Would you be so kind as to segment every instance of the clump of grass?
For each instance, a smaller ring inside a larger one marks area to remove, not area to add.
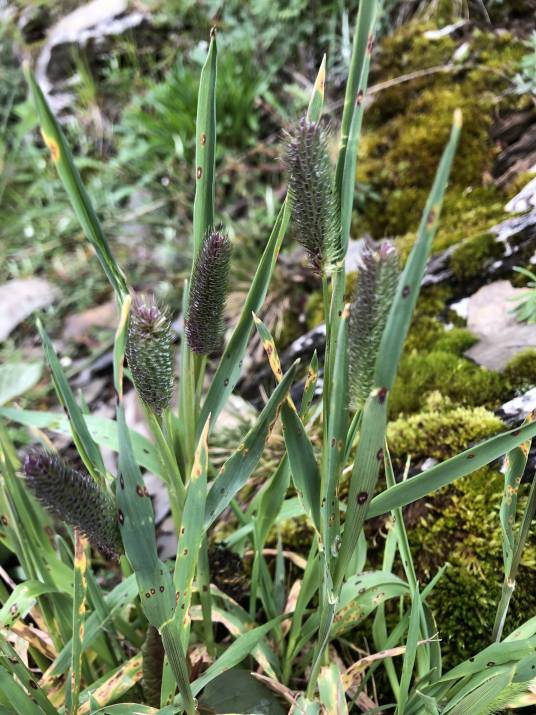
[[[472,712],[474,703],[490,708],[533,677],[528,666],[536,656],[535,625],[530,619],[504,642],[501,637],[536,501],[534,480],[518,527],[517,495],[536,425],[530,417],[523,425],[473,445],[409,479],[395,480],[387,429],[391,395],[431,247],[438,227],[443,199],[461,129],[461,113],[456,111],[409,257],[399,278],[393,252],[387,243],[366,253],[354,304],[344,305],[345,255],[351,224],[356,162],[378,7],[375,2],[360,3],[342,119],[339,154],[333,181],[320,128],[324,97],[325,61],[321,64],[306,114],[291,152],[290,189],[263,250],[239,319],[208,381],[206,356],[219,342],[230,249],[226,235],[216,230],[215,175],[217,42],[214,31],[200,79],[195,147],[194,264],[183,302],[187,316],[182,336],[177,412],[170,404],[173,370],[169,318],[154,302],[132,300],[127,278],[117,263],[83,185],[62,132],[32,75],[28,75],[44,138],[73,207],[115,293],[120,312],[113,357],[117,419],[95,421],[80,408],[41,322],[38,326],[58,396],[68,415],[68,427],[87,472],[84,476],[47,454],[26,460],[27,481],[56,516],[75,526],[75,553],[42,527],[43,512],[26,494],[24,481],[17,479],[18,458],[0,422],[2,536],[28,580],[15,587],[0,611],[0,623],[31,644],[31,671],[5,638],[1,642],[0,682],[4,698],[33,713],[34,699],[47,715],[61,707],[70,714],[93,706],[131,713],[152,702],[194,715],[208,691],[212,710],[239,689],[233,668],[248,659],[304,712],[347,711],[358,687],[364,689],[376,667],[383,667],[399,715],[427,710]],[[437,625],[427,600],[442,572],[420,588],[401,509],[507,454],[500,514],[505,581],[489,637],[494,643],[443,675]],[[297,363],[284,372],[271,334],[259,316],[284,236],[291,221],[316,270],[322,272],[326,343],[322,403],[313,404],[319,373],[318,355],[313,355],[302,386],[295,390]],[[216,473],[210,456],[211,433],[238,379],[252,329],[256,328],[276,384],[255,421]],[[214,586],[207,535],[230,506],[241,526],[227,535],[227,547],[252,557],[249,603],[238,603]],[[143,479],[142,467],[160,476],[166,487],[178,544],[174,562],[164,564],[158,553],[153,506]],[[88,560],[80,530],[102,546],[116,545],[117,529],[122,543],[122,580],[111,590],[100,584]],[[243,509],[235,498],[255,472],[279,415],[283,425],[285,449],[259,493]],[[287,552],[277,536],[274,557],[264,549],[269,533],[287,518],[302,518],[313,535],[305,556]],[[389,513],[392,517],[381,569],[366,572],[365,520]],[[124,399],[125,354],[155,443],[127,427]],[[371,616],[375,654],[358,662],[345,646],[351,630]],[[9,410],[11,418],[58,429],[58,415]],[[98,446],[111,444],[120,453],[116,475],[108,472]],[[213,662],[205,669],[188,667],[194,649],[201,646]],[[48,630],[50,641],[17,622],[32,610],[33,619]],[[324,664],[331,643],[340,643],[344,666]],[[280,704],[270,689],[262,689],[262,699],[274,713]],[[342,502],[339,489],[344,471],[350,471],[348,497]],[[146,702],[133,689],[145,672]],[[68,674],[71,686],[59,693],[55,684]],[[394,625],[384,604],[392,600],[397,607]],[[353,350],[352,385],[348,386],[348,354]],[[33,688],[33,669],[42,673],[41,686]],[[382,469],[388,487],[377,492]],[[139,651],[145,637],[145,665]],[[321,416],[320,439],[314,422]],[[162,672],[160,642],[166,657]],[[224,672],[227,685],[217,690]]]

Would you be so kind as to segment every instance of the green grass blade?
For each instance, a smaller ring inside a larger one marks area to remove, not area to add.
[[[120,610],[133,601],[138,591],[135,576],[133,575],[118,584],[112,591],[104,596],[105,607],[107,612],[106,616],[95,611],[88,616],[85,623],[83,646],[84,651],[93,646],[103,629],[107,627],[108,623]],[[70,639],[64,646],[55,660],[43,676],[41,685],[46,689],[53,686],[56,681],[68,670],[72,657],[72,642]]]
[[[173,620],[176,601],[171,575],[167,567],[158,559],[157,552],[153,507],[138,466],[135,461],[125,420],[124,408],[121,403],[118,407],[119,450],[119,482],[116,492],[120,530],[127,557],[135,573],[142,607],[149,623],[158,629],[161,634],[165,651],[184,699],[185,705],[189,715],[195,712],[195,705],[189,683],[188,670],[178,631]]]
[[[420,595],[417,587],[412,593],[412,601],[406,645],[406,650],[404,656],[400,681],[399,695],[397,705],[397,715],[403,715],[409,695],[409,691],[416,657],[419,638],[419,631],[420,619],[422,607]]]
[[[0,652],[2,663],[10,673],[10,676],[15,683],[13,676],[16,676],[19,682],[26,685],[29,693],[31,694],[39,708],[38,712],[42,715],[43,711],[46,715],[57,715],[57,710],[51,703],[47,696],[43,687],[38,687],[33,674],[22,660],[17,652],[5,637],[0,638]],[[17,711],[9,710],[17,715],[22,712],[26,713],[26,709]],[[6,689],[3,694],[8,698],[8,690]],[[13,704],[10,699],[10,705]]]
[[[42,710],[33,700],[33,690],[37,688],[37,683],[32,679],[30,682],[34,684],[29,688],[28,692],[2,667],[0,667],[0,702],[4,702],[14,709],[10,712],[21,713],[25,715],[42,715]]]
[[[305,512],[312,520],[317,530],[320,531],[320,472],[314,454],[312,445],[298,414],[294,408],[286,403],[281,407],[281,415],[284,428],[285,441],[293,480],[299,497],[303,503]]]
[[[15,408],[0,408],[0,416],[26,426],[49,430],[64,434],[73,434],[73,428],[67,417],[60,413],[23,410]],[[82,415],[91,438],[99,445],[119,452],[117,425],[115,421],[95,415]],[[129,430],[130,437],[134,452],[136,463],[158,476],[164,477],[161,461],[154,445],[144,436],[133,430]]]
[[[81,458],[89,472],[99,484],[104,485],[104,476],[106,472],[100,451],[91,436],[88,429],[82,412],[78,405],[49,338],[40,320],[37,320],[37,327],[41,338],[46,359],[50,368],[54,385],[60,402],[67,412],[71,426],[73,439]]]
[[[28,613],[35,605],[39,596],[52,593],[58,592],[57,588],[42,583],[34,580],[28,580],[17,585],[8,598],[0,610],[0,627],[9,629],[17,620],[25,618]]]
[[[335,571],[335,586],[339,589],[363,525],[368,506],[377,482],[380,466],[383,461],[383,447],[387,418],[388,394],[393,385],[401,353],[419,291],[432,241],[436,231],[445,190],[461,127],[461,114],[456,111],[450,138],[444,151],[423,213],[416,240],[401,278],[382,338],[376,362],[374,383],[375,387],[366,402],[363,412],[361,433],[351,478],[347,512],[341,547]]]
[[[349,306],[345,306],[338,322],[338,331],[334,356],[334,360],[329,376],[330,384],[328,390],[329,399],[327,420],[329,414],[327,429],[327,439],[323,447],[323,466],[321,498],[322,537],[325,543],[328,562],[331,566],[332,559],[337,557],[340,540],[340,513],[337,487],[341,475],[347,430],[348,415],[347,398],[348,352],[347,346]]]
[[[489,713],[489,707],[502,692],[511,684],[516,668],[504,666],[491,672],[485,672],[470,681],[445,707],[442,712],[451,715],[466,715],[470,713]]]
[[[254,277],[238,322],[226,347],[219,364],[202,407],[198,423],[198,440],[201,429],[210,413],[213,427],[222,408],[237,383],[240,376],[241,362],[246,351],[249,338],[253,325],[252,312],[258,312],[264,301],[277,258],[288,224],[290,216],[290,203],[286,201],[280,211]]]
[[[367,518],[372,518],[391,510],[411,503],[453,482],[457,479],[473,472],[510,452],[524,442],[536,436],[536,423],[531,423],[524,426],[507,431],[493,437],[413,477],[386,490],[374,498],[367,513]]]
[[[449,140],[446,146],[439,164],[431,191],[428,197],[418,230],[416,240],[400,279],[395,297],[380,344],[375,370],[375,385],[390,391],[394,383],[400,357],[417,300],[429,253],[438,225],[444,196],[452,163],[458,143],[462,122],[461,112],[456,110]]]
[[[197,255],[205,234],[214,224],[214,183],[215,161],[216,131],[216,86],[217,64],[217,47],[215,30],[212,30],[208,54],[201,73],[198,97],[196,127],[196,147],[195,158],[196,188],[193,213],[194,255]]]
[[[363,76],[363,68],[366,62],[366,53],[371,50],[370,32],[371,19],[377,12],[377,0],[369,0],[369,2],[360,3],[356,23],[350,65],[346,87],[344,105],[341,127],[341,138],[336,173],[336,187],[340,195],[341,191],[348,138],[355,107],[355,102],[359,84]]]
[[[265,624],[256,627],[239,636],[207,670],[197,679],[192,683],[192,690],[196,696],[207,684],[226,671],[242,662],[261,641],[274,627],[288,616],[279,616],[269,621]]]
[[[340,188],[341,222],[341,242],[344,256],[347,252],[355,191],[357,155],[364,111],[364,103],[368,80],[378,9],[378,2],[373,0],[360,4],[356,36],[358,41],[357,51],[359,59],[359,78],[355,92],[352,98],[354,106],[347,136],[341,135],[341,153],[344,145],[342,177]],[[350,76],[346,88],[351,86]],[[343,115],[343,124],[345,120]]]
[[[50,151],[52,159],[69,198],[71,204],[87,238],[94,248],[102,267],[121,302],[128,293],[125,276],[115,260],[112,254],[88,195],[84,187],[63,133],[31,71],[26,70],[26,78],[35,103],[41,127],[42,136]]]
[[[40,380],[42,373],[42,363],[11,362],[4,365],[0,366],[0,405],[4,405],[33,387]]]
[[[75,529],[75,539],[74,562],[73,614],[71,676],[67,691],[69,703],[66,702],[66,713],[74,715],[78,712],[80,688],[82,671],[82,647],[84,635],[88,563],[85,551],[85,540],[81,535],[78,529]]]
[[[326,73],[326,55],[324,55],[316,78],[307,111],[307,120],[310,122],[318,122],[321,116],[323,107]]]
[[[318,684],[321,704],[324,706],[326,715],[348,715],[348,710],[344,688],[339,667],[336,663],[331,663],[330,665],[322,668],[319,675]]]
[[[204,517],[207,492],[208,447],[207,441],[209,425],[208,420],[204,427],[196,452],[191,475],[188,484],[181,529],[179,535],[173,582],[175,591],[178,595],[176,614],[179,630],[183,632],[189,621],[188,615],[191,599],[193,581],[199,557],[199,553],[204,533]]]
[[[294,362],[272,394],[257,420],[240,445],[222,467],[212,485],[208,495],[205,514],[205,529],[209,527],[229,504],[236,494],[242,488],[260,460],[266,441],[271,431],[279,406],[286,396],[292,384],[298,362]]]

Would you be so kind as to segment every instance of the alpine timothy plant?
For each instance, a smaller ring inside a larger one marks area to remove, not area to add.
[[[202,355],[208,355],[218,350],[221,344],[224,326],[223,313],[228,286],[229,271],[232,247],[229,238],[222,229],[211,229],[206,233],[193,267],[189,297],[189,304],[185,328],[189,348],[195,353]]]
[[[397,252],[392,242],[384,240],[377,244],[367,239],[361,254],[355,292],[350,310],[348,345],[349,345],[349,389],[351,404],[354,409],[362,407],[368,396],[372,387],[376,357],[389,312],[395,293],[399,276]]]
[[[117,521],[117,511],[114,498],[102,488],[98,486],[91,476],[70,466],[56,454],[42,449],[36,449],[26,455],[23,462],[23,471],[26,483],[34,494],[50,513],[72,527],[77,527],[107,558],[117,558],[122,551],[122,543]]]
[[[220,349],[231,246],[225,231],[216,228],[215,195],[217,42],[213,31],[200,79],[195,144],[193,227],[194,262],[183,298],[185,319],[181,345],[177,408],[170,409],[173,384],[172,339],[169,316],[150,298],[131,299],[125,276],[115,262],[60,128],[33,77],[28,76],[45,142],[84,230],[100,258],[121,309],[113,355],[113,379],[118,402],[115,420],[82,411],[43,326],[39,327],[54,385],[67,417],[0,406],[0,415],[25,424],[69,432],[88,473],[69,468],[57,455],[41,450],[25,457],[22,480],[17,479],[18,457],[0,419],[0,542],[12,552],[28,582],[16,585],[2,577],[0,590],[0,648],[0,701],[14,712],[74,713],[103,712],[219,713],[247,709],[242,697],[251,669],[263,678],[254,684],[267,713],[283,713],[281,694],[297,713],[380,711],[395,701],[396,715],[485,712],[520,682],[528,690],[536,660],[536,619],[530,619],[501,641],[518,567],[536,505],[536,485],[532,488],[522,521],[517,518],[515,499],[536,427],[532,418],[410,478],[396,480],[389,452],[389,399],[436,231],[462,123],[457,111],[411,251],[400,278],[395,250],[389,242],[365,245],[353,304],[345,306],[345,254],[353,222],[356,164],[379,1],[359,2],[334,181],[322,122],[326,61],[321,63],[306,115],[290,133],[288,151],[289,191],[277,215],[230,338],[213,366],[204,358]],[[501,519],[504,536],[505,583],[491,646],[444,674],[440,638],[444,625],[436,624],[428,596],[441,576],[441,569],[421,591],[401,508],[504,456],[508,454]],[[311,359],[298,401],[288,397],[298,375],[296,362],[284,374],[275,341],[259,317],[289,223],[322,277],[326,349]],[[274,388],[244,435],[241,430],[226,462],[216,470],[215,438],[225,404],[237,384],[253,328],[257,330],[274,374]],[[52,540],[43,525],[43,509],[24,489],[30,488],[44,506],[110,554],[124,553],[112,579],[99,577],[82,547],[72,557],[62,539]],[[155,515],[143,469],[161,478],[177,537],[176,557],[165,562],[157,538]],[[125,354],[154,442],[127,425],[123,384]],[[365,520],[390,513],[381,571],[367,557]],[[292,548],[278,524],[295,518],[306,520],[312,541]],[[285,449],[260,477],[258,466],[279,418]],[[357,661],[351,641],[356,626],[371,628],[375,652]],[[228,554],[209,552],[208,533],[224,518]],[[248,588],[236,588],[238,555],[252,554]],[[118,450],[118,470],[111,474],[99,447]],[[386,668],[379,696],[367,685],[375,668]],[[265,481],[246,507],[242,490]],[[322,400],[316,400],[320,366],[323,370]],[[265,548],[272,532],[277,531],[277,549]],[[348,491],[340,489],[350,471]]]
[[[138,296],[133,301],[129,319],[127,339],[125,353],[132,375],[135,387],[141,399],[155,414],[160,415],[171,401],[174,381],[173,370],[172,332],[169,316],[166,310],[160,307],[151,296]]]
[[[304,116],[289,133],[287,150],[288,188],[295,238],[305,248],[312,266],[318,272],[329,272],[341,258],[340,225],[338,208],[328,150],[328,133],[319,121],[312,121]]]

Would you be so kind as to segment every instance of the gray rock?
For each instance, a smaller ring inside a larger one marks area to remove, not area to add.
[[[54,113],[58,114],[72,103],[72,95],[68,88],[73,82],[72,52],[75,47],[86,48],[90,45],[105,49],[106,41],[110,38],[119,36],[131,31],[147,23],[149,18],[148,13],[139,9],[130,9],[129,0],[92,0],[66,15],[48,31],[46,41],[37,60],[35,73],[38,81]]]
[[[35,311],[47,307],[57,300],[60,294],[59,289],[47,280],[39,278],[11,280],[0,286],[0,342],[4,341],[14,329],[18,325]]]
[[[450,259],[458,246],[453,246],[432,256],[428,263],[422,286],[428,286],[448,283],[453,290],[455,299],[461,298],[476,290],[479,286],[509,275],[514,266],[530,261],[535,254],[536,224],[536,208],[528,213],[508,219],[490,228],[490,233],[495,234],[495,239],[501,252],[498,256],[489,260],[483,264],[477,277],[470,282],[458,279],[450,267]]]
[[[504,280],[485,285],[469,298],[468,306],[467,327],[480,338],[479,342],[469,349],[465,355],[479,364],[489,369],[502,370],[510,359],[519,352],[527,348],[536,346],[536,325],[519,323],[512,314],[513,300],[526,292],[526,289],[517,289],[512,287],[509,281]]]

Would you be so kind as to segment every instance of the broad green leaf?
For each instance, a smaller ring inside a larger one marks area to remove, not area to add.
[[[322,668],[319,675],[318,682],[320,701],[324,708],[327,715],[348,715],[348,709],[346,701],[345,692],[339,668],[335,662]]]
[[[260,626],[255,627],[237,638],[216,660],[203,674],[192,683],[192,689],[195,696],[212,681],[226,671],[236,666],[240,663],[249,655],[252,650],[274,627],[274,626],[289,616],[280,616]]]
[[[200,705],[212,712],[255,715],[285,715],[288,711],[282,705],[280,700],[275,693],[253,677],[249,672],[241,668],[233,668],[214,679],[205,689],[200,700]]]
[[[9,363],[0,367],[0,405],[4,405],[33,387],[39,380],[42,374],[42,363],[29,363],[20,362],[16,363]]]

